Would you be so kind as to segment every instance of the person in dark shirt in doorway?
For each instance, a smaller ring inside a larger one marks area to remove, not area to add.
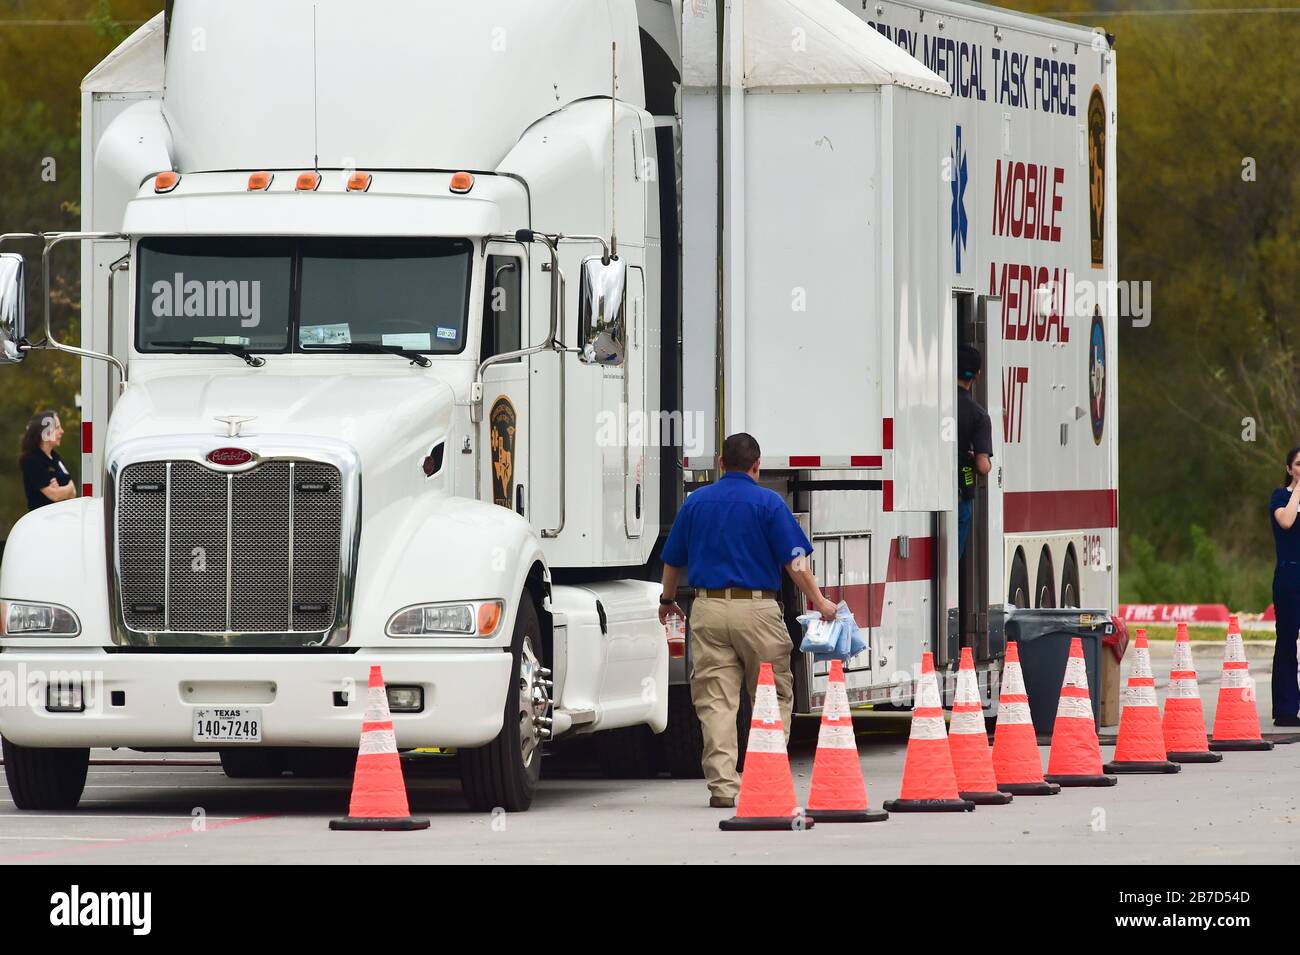
[[[958,441],[957,456],[959,496],[958,509],[959,557],[963,555],[970,528],[973,505],[976,494],[976,475],[987,475],[991,470],[992,442],[990,417],[973,395],[973,388],[982,371],[982,356],[977,348],[963,344],[958,351]]]
[[[52,411],[42,411],[31,417],[22,439],[19,461],[29,511],[54,503],[75,498],[77,491],[71,475],[56,449],[61,442],[64,432],[57,414]]]

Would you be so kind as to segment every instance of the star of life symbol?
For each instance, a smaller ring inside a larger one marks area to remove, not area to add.
[[[255,419],[256,416],[240,416],[233,415],[229,416],[217,416],[213,419],[226,425],[226,432],[225,437],[238,437],[244,424]]]
[[[950,152],[951,168],[949,177],[952,197],[951,216],[951,238],[954,244],[956,256],[956,270],[959,274],[962,269],[962,251],[966,244],[968,228],[968,220],[964,202],[964,195],[969,181],[967,159],[962,143],[962,129],[959,124],[956,128],[956,137],[955,148]]]

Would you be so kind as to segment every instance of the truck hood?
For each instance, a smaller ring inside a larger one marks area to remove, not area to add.
[[[115,407],[106,440],[109,453],[119,443],[139,438],[165,439],[168,435],[210,435],[214,443],[254,446],[260,436],[276,436],[276,444],[292,444],[294,436],[332,438],[352,446],[361,460],[367,498],[380,491],[373,504],[414,491],[425,485],[420,463],[450,431],[454,399],[453,388],[429,369],[418,375],[366,374],[272,374],[236,375],[205,372],[132,381]],[[238,438],[225,438],[227,425],[214,419],[225,416],[249,416]]]

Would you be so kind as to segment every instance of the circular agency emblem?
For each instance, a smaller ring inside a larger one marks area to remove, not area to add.
[[[1106,188],[1106,112],[1103,94],[1099,86],[1094,86],[1090,96],[1087,114],[1088,121],[1089,189],[1089,224],[1091,255],[1091,263],[1094,268],[1102,268],[1104,263]]]
[[[1088,355],[1088,374],[1092,431],[1095,444],[1100,445],[1104,428],[1105,416],[1106,381],[1106,353],[1104,324],[1099,306],[1095,308],[1090,331]]]
[[[494,504],[512,509],[513,474],[517,427],[517,418],[515,409],[508,397],[502,395],[497,398],[491,408],[489,418]]]

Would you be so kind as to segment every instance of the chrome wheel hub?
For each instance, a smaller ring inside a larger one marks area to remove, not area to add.
[[[550,670],[542,666],[533,648],[531,640],[525,638],[522,649],[518,679],[521,759],[524,768],[530,768],[539,757],[543,741],[551,736],[552,720],[550,716],[552,683]]]

